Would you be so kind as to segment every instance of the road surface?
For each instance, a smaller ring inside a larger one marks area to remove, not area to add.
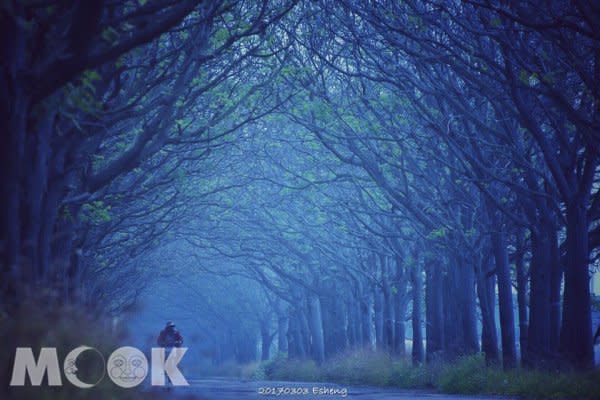
[[[345,399],[368,400],[407,400],[411,399],[424,400],[492,400],[507,399],[499,397],[449,395],[422,391],[387,388],[348,386],[328,383],[314,382],[251,381],[216,378],[189,380],[190,386],[175,388],[171,394],[176,398],[200,400],[231,400],[235,399],[248,400],[328,400],[341,400]]]

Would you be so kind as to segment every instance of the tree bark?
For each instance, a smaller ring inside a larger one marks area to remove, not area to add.
[[[24,91],[24,83],[19,76],[25,62],[26,52],[25,29],[23,24],[18,24],[16,18],[7,18],[2,15],[0,21],[2,25],[0,39],[0,50],[4,61],[1,67],[0,80],[0,118],[5,128],[0,138],[0,252],[1,259],[0,270],[0,278],[1,299],[8,304],[13,304],[17,298],[17,291],[20,284],[19,256],[21,248],[21,227],[20,214],[21,196],[20,177],[25,145],[25,141],[27,126],[27,113],[30,106],[30,100]],[[26,20],[23,5],[16,4],[13,11],[17,17]]]
[[[422,325],[422,317],[423,309],[422,305],[423,291],[423,283],[421,266],[416,259],[411,272],[412,294],[412,301],[413,305],[412,310],[412,327],[413,335],[412,358],[413,365],[419,365],[423,362],[424,356]]]
[[[388,352],[392,352],[394,344],[394,314],[393,316],[394,309],[392,301],[392,291],[389,279],[389,259],[381,255],[382,273],[383,299],[383,349]]]
[[[426,271],[426,277],[427,281],[426,290],[426,307],[427,321],[426,325],[427,351],[426,355],[429,362],[442,358],[444,342],[444,322],[443,299],[443,276],[442,269],[439,265],[435,265],[432,260],[427,260]]]
[[[396,291],[392,297],[394,309],[394,342],[393,347],[394,353],[400,356],[404,356],[406,353],[406,316],[409,297],[407,290],[408,281],[406,272],[401,260],[397,257],[395,262],[396,266],[395,285]]]
[[[318,363],[322,363],[325,357],[324,346],[324,340],[323,325],[321,307],[321,303],[319,297],[313,294],[309,298],[309,309],[310,313],[309,324],[311,334],[314,360]]]
[[[261,360],[264,361],[269,360],[270,356],[270,349],[272,341],[274,337],[271,334],[269,321],[261,321],[260,327],[261,341]]]
[[[498,296],[501,328],[502,354],[503,367],[507,369],[516,367],[516,351],[515,342],[514,317],[512,291],[512,284],[511,280],[504,233],[499,225],[498,230],[491,233],[496,269],[496,273],[498,280]]]
[[[519,338],[521,362],[523,362],[525,352],[526,353],[528,337],[528,328],[527,299],[528,283],[524,260],[525,246],[523,242],[523,236],[522,231],[519,228],[516,239],[516,252],[515,261],[517,285],[517,294],[519,323]]]
[[[491,259],[485,255],[482,264],[477,274],[477,291],[482,319],[482,330],[481,335],[482,351],[485,355],[487,364],[494,364],[499,361],[498,344],[495,315],[495,274],[487,276],[491,269],[490,264]]]
[[[561,290],[563,275],[563,267],[561,263],[561,256],[557,238],[550,241],[550,257],[548,266],[550,275],[550,343],[549,345],[551,354],[559,354],[559,347],[561,323]]]
[[[302,324],[300,320],[302,317],[300,313],[297,308],[290,310],[291,314],[289,320],[288,342],[289,356],[291,358],[298,358],[302,359],[306,358],[307,353],[307,349],[305,343],[304,337],[301,326]]]
[[[374,306],[374,321],[376,345],[376,349],[385,351],[384,336],[384,330],[383,295],[382,290],[375,284],[373,288]]]
[[[288,327],[288,323],[289,319],[283,314],[278,316],[277,324],[278,322],[278,353],[288,353],[289,350],[288,345],[288,334],[289,330]]]
[[[565,270],[565,278],[563,320],[560,338],[560,350],[562,358],[578,369],[587,369],[593,367],[594,357],[592,340],[591,307],[589,285],[589,267],[588,232],[589,224],[585,204],[581,201],[575,201],[567,206],[567,232],[566,237],[568,265]]]
[[[540,367],[548,363],[551,357],[550,344],[550,332],[551,328],[550,319],[550,272],[548,266],[550,264],[551,244],[551,240],[555,240],[555,232],[546,224],[541,226],[534,232],[532,232],[532,256],[530,270],[530,316],[527,345],[527,350],[523,360],[526,365],[534,367]]]
[[[479,351],[479,342],[477,332],[475,281],[476,281],[474,267],[470,265],[470,261],[462,260],[462,264],[459,268],[460,270],[462,283],[457,286],[461,288],[458,293],[462,294],[460,310],[462,315],[462,330],[464,337],[464,348],[463,350],[465,354],[472,354]]]
[[[373,295],[372,290],[367,289],[363,294],[363,298],[361,304],[362,326],[362,333],[364,342],[364,347],[374,350],[375,348],[374,314]]]

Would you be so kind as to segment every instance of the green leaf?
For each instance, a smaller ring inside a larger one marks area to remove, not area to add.
[[[445,227],[441,227],[431,231],[428,236],[428,238],[435,239],[437,239],[445,237],[447,234],[447,230]]]
[[[97,200],[90,203],[87,203],[82,206],[82,214],[83,212],[82,220],[91,222],[95,224],[99,224],[105,222],[111,221],[110,209],[111,209],[110,205],[105,205],[103,201]]]
[[[226,41],[229,37],[230,35],[228,29],[224,27],[222,27],[216,31],[213,37],[215,44],[221,44]]]

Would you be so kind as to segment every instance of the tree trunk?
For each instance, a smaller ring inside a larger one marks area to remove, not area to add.
[[[288,318],[283,314],[279,315],[277,320],[278,324],[278,352],[283,354],[288,352],[288,331],[289,333],[288,326]]]
[[[562,358],[578,369],[593,368],[594,358],[592,339],[591,310],[589,283],[588,219],[584,202],[576,201],[567,205],[567,225],[566,242],[568,263],[565,270],[564,304],[563,309],[562,328],[560,338],[560,350]]]
[[[394,353],[400,356],[404,356],[406,353],[406,316],[409,297],[407,290],[408,281],[406,272],[401,260],[396,257],[396,273],[394,286],[396,290],[392,297],[394,309],[394,320],[395,324],[394,329],[394,343],[393,345]]]
[[[355,319],[355,328],[356,336],[357,340],[355,344],[356,347],[362,347],[366,346],[366,340],[364,336],[363,322],[364,318],[362,301],[359,300],[355,302],[353,307],[354,311]]]
[[[298,311],[290,310],[292,312],[289,318],[288,343],[289,358],[298,358],[302,359],[306,357],[307,351],[304,338],[302,333],[301,322],[300,320],[302,317]]]
[[[550,332],[551,328],[550,319],[550,272],[548,266],[550,262],[551,247],[550,242],[555,234],[547,225],[539,226],[537,231],[532,233],[532,256],[530,268],[530,317],[527,344],[527,350],[523,359],[525,365],[534,367],[538,366],[542,366],[548,362],[551,357],[550,350]]]
[[[478,352],[479,348],[476,325],[475,278],[475,274],[474,269],[464,260],[462,256],[455,255],[456,265],[449,266],[447,274],[444,277],[444,314],[444,348],[446,357],[449,361],[463,355],[472,354]]]
[[[305,350],[305,357],[312,357],[314,350],[314,343],[310,326],[309,320],[310,304],[307,304],[308,300],[304,298],[303,305],[299,309],[299,330],[301,337],[301,341]]]
[[[324,337],[324,345],[325,356],[328,357],[342,352],[346,347],[348,342],[347,329],[347,318],[343,299],[341,295],[343,292],[342,288],[336,284],[328,284],[322,283],[324,290],[329,294],[335,293],[335,296],[330,295],[324,296],[320,296]]]
[[[550,275],[550,348],[550,352],[555,355],[559,353],[559,346],[561,323],[561,290],[563,275],[563,268],[561,262],[561,256],[557,237],[554,237],[550,242],[550,257],[548,266]]]
[[[270,349],[273,337],[270,332],[270,327],[269,321],[261,321],[260,327],[261,341],[261,360],[264,361],[269,360],[270,356]]]
[[[485,355],[487,364],[494,364],[498,362],[499,358],[497,333],[495,315],[495,275],[488,275],[491,269],[490,264],[491,259],[486,255],[477,274],[477,291],[482,318],[482,331],[481,335],[482,351]]]
[[[359,341],[358,332],[357,328],[359,324],[357,322],[356,307],[355,307],[353,299],[349,298],[350,299],[346,299],[345,307],[347,314],[346,332],[346,336],[348,340],[348,347],[352,348],[358,345]]]
[[[20,276],[19,258],[21,247],[21,223],[20,219],[21,193],[20,179],[25,146],[29,100],[25,93],[22,78],[18,76],[22,70],[26,54],[24,25],[15,23],[16,19],[8,18],[1,18],[4,24],[0,40],[3,63],[0,70],[0,118],[4,127],[3,132],[0,136],[0,253],[1,260],[0,268],[0,280],[1,300],[5,300],[7,304],[14,304],[21,281]],[[22,5],[14,5],[14,13],[26,21]]]
[[[463,334],[460,329],[461,319],[461,313],[459,309],[459,289],[456,283],[457,265],[449,265],[446,273],[443,277],[443,320],[444,342],[443,346],[445,359],[450,361],[463,354]]]
[[[364,342],[364,347],[375,350],[374,314],[373,295],[372,290],[365,290],[361,304],[362,328],[362,333]]]
[[[427,353],[426,352],[428,362],[441,358],[441,353],[443,352],[444,336],[443,291],[443,287],[442,283],[443,277],[442,268],[434,265],[432,260],[427,260],[426,271],[426,277],[427,281],[426,290],[426,315],[427,321],[426,325]]]
[[[23,164],[23,183],[25,187],[23,199],[21,206],[21,213],[23,229],[22,236],[23,240],[22,250],[30,269],[26,271],[28,284],[40,284],[43,273],[43,262],[40,255],[40,250],[47,247],[50,243],[42,243],[41,238],[50,241],[50,236],[41,235],[43,225],[49,221],[45,214],[44,200],[49,178],[49,165],[51,157],[50,141],[53,128],[54,114],[47,112],[35,122],[29,120],[31,134],[27,136],[24,159],[30,161]]]
[[[422,305],[423,291],[423,281],[421,267],[416,259],[411,272],[412,294],[413,292],[412,301],[413,305],[412,310],[412,327],[413,335],[412,358],[413,365],[418,365],[422,363],[424,358],[423,338],[422,329],[422,317],[423,309]]]
[[[384,340],[384,329],[383,306],[383,295],[382,291],[376,284],[373,288],[374,304],[375,337],[376,341],[376,349],[385,351]]]
[[[394,340],[394,322],[393,324],[394,317],[393,315],[394,309],[392,301],[391,287],[389,281],[389,259],[381,255],[382,270],[383,298],[383,340],[382,347],[386,352],[390,352],[393,350]]]
[[[324,338],[321,305],[319,297],[315,295],[310,295],[309,300],[309,308],[310,312],[309,325],[312,341],[313,358],[318,363],[322,363],[325,357],[324,348]]]
[[[462,333],[464,336],[464,354],[471,354],[479,352],[479,339],[477,333],[476,302],[475,275],[475,271],[474,267],[470,265],[470,261],[463,260],[462,264],[459,268],[461,273],[461,280],[457,287],[461,288],[458,293],[462,294],[461,301],[460,311],[462,315]]]
[[[516,245],[516,256],[515,261],[517,284],[517,296],[519,320],[519,338],[521,362],[523,362],[525,352],[527,348],[528,334],[527,296],[528,284],[524,260],[525,246],[523,242],[522,232],[520,229],[517,234]]]
[[[498,230],[491,233],[496,269],[496,273],[498,280],[498,294],[501,330],[503,368],[508,369],[516,367],[516,357],[513,304],[512,291],[512,286],[505,240],[502,228],[498,225]]]

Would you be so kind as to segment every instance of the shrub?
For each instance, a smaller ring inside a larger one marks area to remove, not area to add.
[[[439,377],[441,366],[442,364],[439,363],[414,367],[409,359],[401,359],[393,362],[390,381],[389,384],[392,386],[409,389],[424,388],[435,388]]]
[[[486,367],[485,360],[482,354],[477,354],[460,358],[454,363],[447,365],[443,368],[439,378],[438,385],[443,392],[452,393],[468,394],[477,393],[486,393],[488,388],[489,369]]]
[[[486,367],[483,355],[475,355],[461,358],[454,363],[445,365],[441,373],[437,385],[440,390],[447,393],[505,395],[531,399],[593,399],[600,398],[600,371],[594,371],[586,373],[562,373],[518,368],[513,370],[505,371],[498,367]]]
[[[279,356],[263,364],[264,376],[272,380],[308,381],[317,381],[321,380],[322,376],[321,372],[315,362],[312,360],[289,359]]]
[[[240,372],[240,378],[245,379],[257,379],[258,381],[257,375],[259,374],[258,370],[260,365],[259,361],[246,364],[242,365]]]
[[[368,350],[358,350],[339,354],[324,364],[323,369],[326,379],[341,383],[354,384],[362,384],[380,386],[384,386],[389,384],[392,373],[392,360],[389,354],[381,352],[375,352]]]

